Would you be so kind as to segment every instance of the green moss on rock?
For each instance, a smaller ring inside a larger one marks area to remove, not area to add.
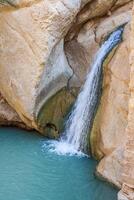
[[[64,125],[64,121],[71,107],[75,100],[75,96],[73,95],[74,93],[76,96],[77,92],[77,89],[71,89],[73,90],[73,94],[72,93],[71,91],[66,88],[64,88],[58,92],[47,101],[41,109],[37,117],[37,122],[40,132],[44,134],[46,137],[53,138],[58,138],[60,133],[62,132]]]

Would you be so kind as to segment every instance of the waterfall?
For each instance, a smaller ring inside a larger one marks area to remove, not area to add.
[[[101,85],[100,81],[102,73],[102,68],[104,60],[114,47],[120,43],[122,39],[123,27],[120,27],[112,33],[111,33],[107,39],[102,45],[99,50],[94,60],[94,62],[90,71],[87,76],[85,83],[81,89],[76,101],[65,125],[65,130],[62,135],[58,142],[52,142],[50,146],[52,151],[55,151],[60,154],[76,154],[87,151],[87,140],[89,129],[91,128],[94,117],[95,112],[98,102],[100,94],[101,87],[99,86]]]

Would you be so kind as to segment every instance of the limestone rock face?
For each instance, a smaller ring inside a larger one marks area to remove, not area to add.
[[[65,57],[63,46],[63,39],[71,25],[72,22],[80,9],[87,1],[83,1],[77,0],[73,1],[59,0],[55,1],[51,0],[47,1],[48,0],[36,1],[22,0],[14,2],[15,7],[12,7],[8,12],[7,7],[8,5],[3,6],[0,15],[0,60],[1,58],[0,66],[0,90],[3,96],[7,101],[17,112],[22,120],[31,127],[39,129],[39,125],[37,123],[37,116],[39,111],[45,102],[63,88],[66,88],[69,80],[73,73]]]
[[[72,39],[69,41],[65,42],[65,52],[67,56],[69,62],[79,81],[76,82],[82,83],[85,79],[85,76],[89,70],[91,66],[94,59],[94,57],[100,46],[102,41],[103,41],[108,34],[109,34],[119,26],[128,22],[131,20],[131,12],[132,4],[130,3],[120,8],[113,12],[111,16],[107,17],[103,17],[99,19],[97,18],[90,20],[85,24],[82,27],[78,33],[75,33],[74,39]],[[70,35],[70,31],[68,37],[72,37]]]
[[[29,128],[27,127],[26,126],[19,117],[17,113],[13,110],[13,107],[12,109],[0,94],[0,125],[6,126],[9,125],[13,126],[12,125],[18,126],[24,128]]]
[[[97,0],[90,3],[84,8],[83,9],[78,15],[77,22],[79,24],[85,22],[90,19],[97,17],[99,17],[103,16],[107,14],[109,14],[109,12],[113,10],[116,6],[120,6],[130,1],[128,0],[124,1],[110,0],[109,1],[105,0]]]
[[[101,176],[120,188],[122,184],[122,168],[123,166],[122,161],[124,154],[124,148],[126,140],[126,134],[125,132],[127,124],[128,108],[128,103],[130,96],[129,86],[130,76],[129,56],[130,52],[129,42],[130,38],[130,22],[125,27],[123,38],[123,42],[120,44],[118,48],[114,50],[104,63],[104,72],[103,91],[101,100],[99,108],[95,119],[91,136],[91,140],[92,152],[94,156],[98,159],[104,157],[101,161],[97,169],[97,173]],[[74,71],[77,72],[77,77],[81,83],[86,73],[91,65],[93,61],[94,56],[98,49],[101,43],[109,33],[113,31],[117,27],[131,21],[131,13],[132,5],[133,4],[129,3],[113,12],[111,14],[109,17],[104,17],[100,19],[93,19],[88,21],[80,30],[76,35],[73,40],[67,42],[66,44],[67,48],[65,48],[68,59]],[[77,47],[75,53],[72,47],[75,45]],[[84,62],[82,63],[81,59],[79,59],[83,57]],[[81,62],[83,65],[81,68]]]
[[[129,84],[129,75],[130,71],[129,64],[129,42],[128,31],[125,40],[125,37],[123,42],[113,55],[112,59],[107,66],[111,68],[109,72],[108,72],[105,67],[104,78],[103,92],[104,96],[102,96],[101,102],[95,121],[91,138],[92,151],[96,158],[104,157],[100,162],[97,168],[97,171],[99,175],[112,183],[120,188],[122,187],[123,180],[124,166],[123,162],[125,149],[125,145],[127,140],[126,135],[126,129],[128,121],[127,119],[128,113],[128,102],[130,97]],[[130,158],[130,152],[129,155],[129,163],[133,156]],[[127,199],[122,197],[121,197],[118,199]],[[129,168],[127,165],[126,172]],[[120,71],[117,69],[123,69]]]
[[[118,194],[118,200],[133,200],[134,198],[134,189],[133,185],[131,185],[123,184],[122,189]]]
[[[104,74],[103,91],[100,105],[98,111],[96,115],[95,121],[92,132],[91,138],[92,150],[93,154],[97,157],[101,157],[106,156],[100,163],[97,170],[103,176],[108,179],[110,178],[113,183],[121,188],[121,163],[123,155],[123,149],[125,144],[126,138],[125,130],[127,125],[128,105],[129,95],[130,97],[129,90],[129,76],[130,72],[129,61],[129,35],[130,29],[128,24],[128,28],[126,25],[123,41],[117,49],[113,53],[112,57],[110,61],[104,68]]]
[[[133,98],[133,68],[134,30],[134,20],[132,20],[132,32],[130,28],[132,7],[132,0],[31,0],[16,0],[12,1],[0,0],[0,92],[2,96],[0,98],[0,124],[11,124],[21,126],[26,126],[29,128],[33,128],[50,137],[57,137],[62,129],[64,120],[77,96],[80,87],[83,83],[86,75],[89,71],[95,56],[101,44],[110,33],[120,26],[125,25],[124,33],[122,42],[118,47],[114,49],[104,63],[104,75],[101,101],[95,118],[91,135],[91,147],[93,156],[98,159],[102,159],[97,169],[98,174],[122,189],[119,195],[119,200],[128,199],[133,199],[132,193],[134,187],[133,156],[133,121],[134,117],[133,106],[134,99]],[[129,42],[131,34],[131,49]],[[131,58],[129,64],[129,54]],[[128,195],[126,197],[126,191],[128,191]]]
[[[98,159],[103,158],[97,168],[97,172],[99,176],[101,176],[118,187],[121,188],[123,181],[122,177],[123,171],[123,165],[122,161],[124,157],[124,150],[127,139],[126,136],[126,129],[128,122],[128,104],[130,97],[129,83],[130,81],[130,67],[129,63],[130,45],[129,47],[130,39],[130,22],[125,27],[123,38],[123,40],[119,47],[112,52],[110,56],[106,60],[104,64],[104,70],[103,91],[101,100],[100,104],[93,126],[91,137],[92,152],[94,156]],[[72,29],[69,33],[65,46],[66,54],[71,65],[73,69],[77,74],[78,81],[82,83],[87,72],[93,61],[94,56],[98,49],[101,43],[109,33],[113,31],[117,27],[121,25],[131,21],[132,3],[128,3],[124,6],[113,11],[114,8],[119,6],[121,2],[116,2],[116,6],[113,7],[111,12],[109,16],[100,18],[99,19],[95,18],[87,21],[85,25],[81,27],[79,31],[72,34]],[[74,45],[77,49],[75,52],[73,49]],[[72,39],[69,42],[69,38],[74,38]]]
[[[133,9],[131,26],[130,45],[130,65],[131,69],[130,78],[130,85],[129,83],[130,92],[129,107],[128,118],[128,122],[126,130],[126,142],[124,150],[123,169],[122,182],[125,184],[123,184],[121,192],[119,194],[119,200],[121,200],[123,195],[124,199],[131,200],[133,200],[134,198],[134,7]]]
[[[53,118],[46,121],[40,120],[41,112],[45,112],[41,109],[50,99],[56,102],[53,97],[58,92],[64,89],[66,91],[66,95],[72,95],[69,102],[65,102],[66,108],[62,115],[59,116],[59,119],[63,117],[74,100],[74,92],[72,93],[68,87],[80,87],[83,81],[93,57],[99,47],[99,41],[116,27],[121,24],[129,21],[130,17],[130,13],[129,8],[125,9],[125,13],[121,12],[115,16],[109,17],[112,19],[103,18],[101,23],[97,20],[89,20],[95,17],[98,17],[98,12],[101,15],[105,15],[104,7],[108,9],[112,9],[114,5],[118,3],[118,1],[100,1],[82,0],[69,1],[63,0],[52,1],[25,0],[7,1],[5,0],[1,7],[0,20],[0,56],[1,60],[0,65],[0,90],[2,95],[6,100],[14,109],[20,117],[28,126],[36,128],[38,130],[42,131],[42,127],[49,123],[54,123]],[[85,27],[81,29],[76,42],[73,40],[64,44],[64,39],[67,33],[76,20],[76,25],[85,21],[82,16],[86,12],[95,14],[91,14],[86,17],[89,21]],[[75,53],[74,46],[79,50],[79,54]],[[89,48],[93,47],[92,50],[91,55],[89,55]],[[96,25],[98,29],[95,34]],[[82,32],[87,29],[86,34]],[[127,2],[122,1],[121,5]],[[94,12],[91,10],[95,6]],[[69,58],[71,54],[72,59]],[[64,47],[65,45],[65,54],[64,51]],[[59,122],[55,125],[58,126]],[[107,31],[106,27],[109,27]],[[84,42],[82,37],[84,37]]]

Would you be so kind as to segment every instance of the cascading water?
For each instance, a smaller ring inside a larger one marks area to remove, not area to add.
[[[65,126],[65,130],[61,137],[58,141],[54,141],[49,144],[49,148],[50,147],[52,151],[56,151],[59,154],[80,154],[87,151],[87,140],[89,128],[91,128],[94,116],[98,102],[101,89],[100,84],[103,63],[108,54],[110,53],[113,48],[121,42],[123,30],[123,26],[117,29],[119,30],[115,30],[102,45],[95,58],[95,60],[92,66],[91,70],[87,76],[85,83],[81,90],[80,94],[78,96],[74,106],[70,114]]]

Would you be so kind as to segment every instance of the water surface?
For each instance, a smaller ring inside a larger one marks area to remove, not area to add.
[[[44,138],[40,136],[33,132],[28,132],[23,130],[12,128],[0,128],[0,200],[116,200],[117,191],[109,185],[102,182],[95,178],[94,173],[96,165],[95,161],[86,157],[64,156],[59,156],[55,154],[48,151],[42,147],[44,143]]]

